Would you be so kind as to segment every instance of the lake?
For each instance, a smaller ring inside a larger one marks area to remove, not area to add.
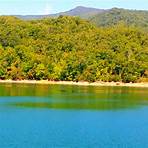
[[[23,84],[0,84],[0,148],[73,148],[148,148],[148,88],[139,88],[117,87],[106,87],[84,86],[49,85]]]

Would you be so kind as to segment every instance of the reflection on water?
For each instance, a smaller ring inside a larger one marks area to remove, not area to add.
[[[98,87],[76,86],[48,85],[5,84],[4,84],[0,84],[0,148],[73,148],[125,148],[148,148],[148,105],[148,89],[144,88],[110,87]]]
[[[148,104],[148,89],[146,88],[139,88],[117,87],[108,87],[78,86],[74,86],[52,85],[41,85],[13,84],[2,84],[4,85],[0,85],[0,99],[1,105],[6,105],[10,107],[17,107],[40,108],[63,109],[80,109],[107,110],[128,109],[132,109],[140,107]]]

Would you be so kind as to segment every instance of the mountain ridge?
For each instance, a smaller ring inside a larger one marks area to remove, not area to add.
[[[21,19],[27,19],[25,20],[32,19],[41,19],[47,17],[57,17],[61,15],[76,16],[78,16],[84,18],[88,18],[92,15],[99,14],[97,13],[102,13],[108,10],[106,9],[107,10],[103,9],[95,8],[80,6],[78,6],[74,8],[67,11],[57,13],[53,14],[43,15],[13,15]]]
[[[77,7],[72,9],[68,11],[58,13],[54,14],[44,15],[15,15],[17,18],[25,20],[32,20],[41,19],[49,17],[54,18],[61,16],[77,16],[83,19],[85,19],[89,21],[94,24],[94,25],[103,27],[112,26],[117,24],[121,22],[125,23],[127,25],[135,25],[133,26],[148,28],[148,10],[133,10],[121,8],[104,9],[90,8],[92,7],[77,6]]]

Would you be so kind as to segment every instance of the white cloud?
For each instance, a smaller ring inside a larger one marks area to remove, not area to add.
[[[50,6],[48,2],[45,6],[44,13],[43,11],[44,15],[51,14],[52,13],[52,9],[51,4]]]

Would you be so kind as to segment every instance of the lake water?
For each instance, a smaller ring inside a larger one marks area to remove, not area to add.
[[[116,87],[71,86],[57,85],[38,85],[16,84],[0,84],[0,148],[73,148],[148,148],[148,88],[138,88]]]

